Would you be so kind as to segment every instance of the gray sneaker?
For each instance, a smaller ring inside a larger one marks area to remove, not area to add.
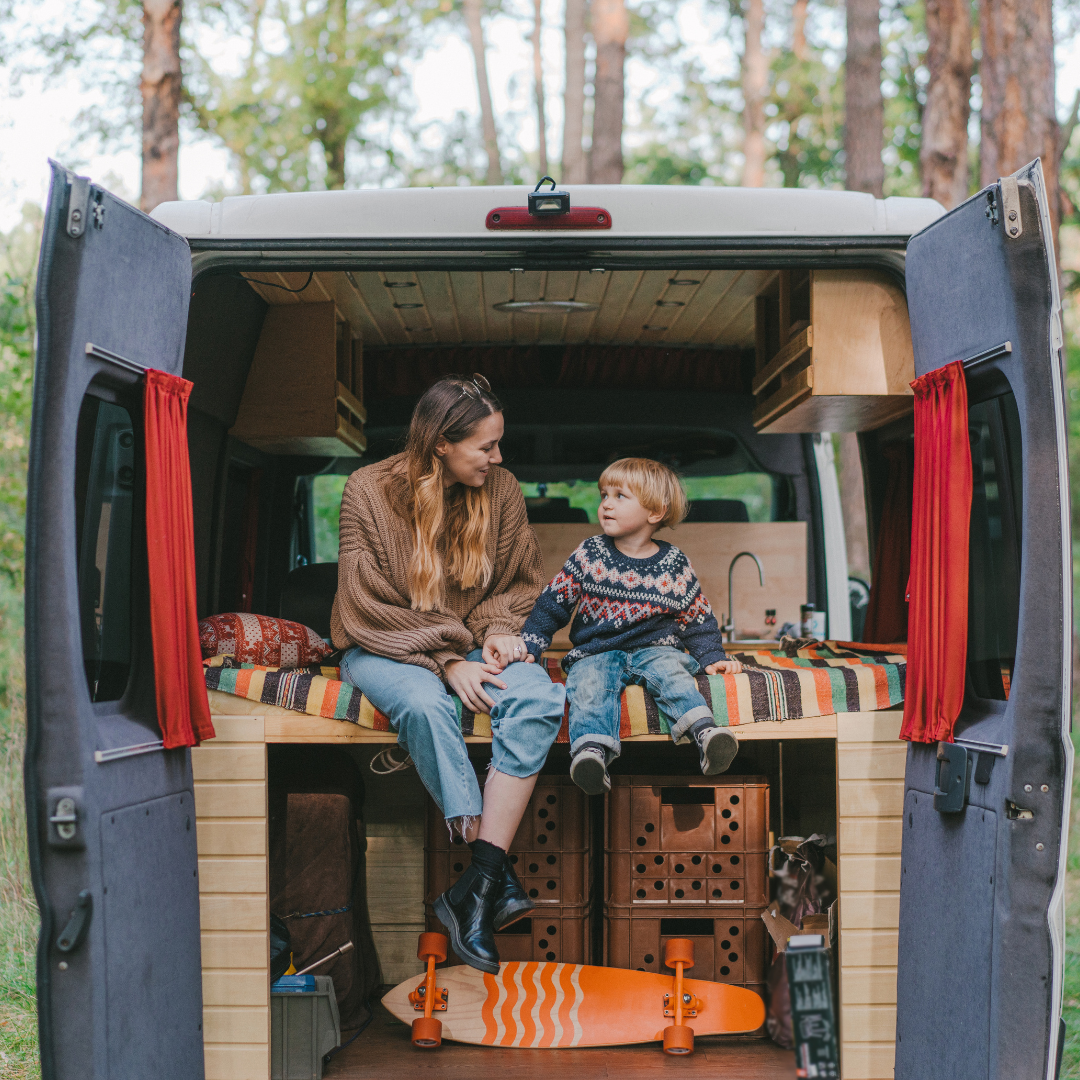
[[[610,790],[611,784],[607,769],[605,748],[593,745],[585,745],[573,757],[570,768],[570,776],[574,783],[588,795],[598,795]]]
[[[706,729],[697,736],[696,741],[699,748],[701,769],[704,775],[717,775],[727,771],[738,752],[738,741],[729,728],[716,726]]]

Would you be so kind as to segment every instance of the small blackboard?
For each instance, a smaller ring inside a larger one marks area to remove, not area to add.
[[[798,1077],[808,1080],[840,1080],[840,1064],[836,1019],[832,991],[829,954],[822,935],[807,934],[790,937],[785,955],[792,1013],[792,1024]]]

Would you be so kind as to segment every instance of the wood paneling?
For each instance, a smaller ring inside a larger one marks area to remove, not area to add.
[[[204,1051],[205,1057],[206,1080],[268,1080],[270,1069],[270,1049],[268,1043],[248,1046],[242,1045],[207,1044]]]

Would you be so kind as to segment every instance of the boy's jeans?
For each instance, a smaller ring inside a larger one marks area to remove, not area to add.
[[[460,728],[453,699],[441,679],[425,667],[395,661],[353,646],[342,658],[341,678],[362,690],[375,707],[387,716],[401,746],[406,748],[425,786],[449,822],[481,816],[482,797]],[[525,778],[539,772],[559,731],[564,711],[564,691],[561,684],[553,683],[542,665],[518,662],[510,665],[497,676],[508,685],[506,691],[485,682],[485,692],[497,703],[491,711],[492,743],[492,767],[504,774]],[[467,660],[482,660],[481,649],[468,654]]]
[[[566,690],[570,704],[569,729],[572,754],[587,742],[608,747],[608,762],[612,761],[621,752],[619,735],[622,691],[629,684],[643,684],[661,708],[672,719],[671,736],[677,742],[697,720],[713,718],[711,709],[698,689],[694,677],[700,670],[698,663],[688,654],[670,646],[652,646],[628,652],[615,650],[585,657],[573,663],[567,675]]]

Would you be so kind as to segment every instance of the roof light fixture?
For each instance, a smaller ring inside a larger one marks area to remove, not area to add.
[[[596,303],[574,300],[549,300],[541,298],[533,300],[507,301],[494,304],[493,310],[511,314],[564,314],[596,311],[600,306]]]

